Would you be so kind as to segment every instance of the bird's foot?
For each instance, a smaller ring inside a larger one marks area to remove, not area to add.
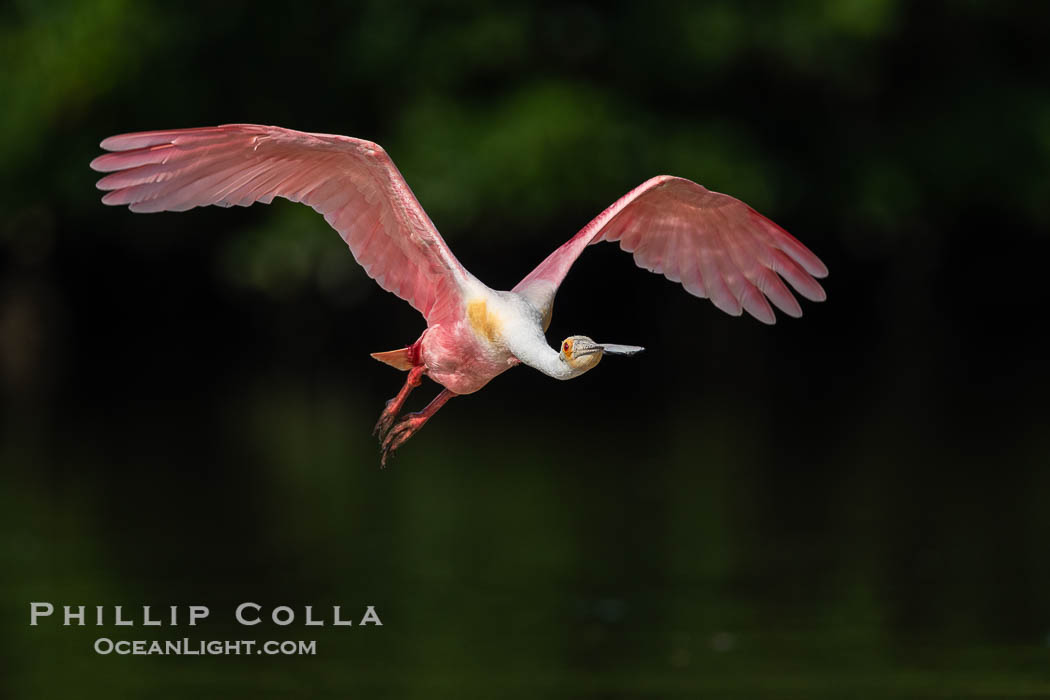
[[[392,428],[388,428],[381,438],[382,442],[381,453],[381,468],[385,468],[388,459],[393,453],[419,430],[429,417],[421,412],[408,414],[395,424]]]
[[[394,423],[410,393],[421,384],[423,375],[426,370],[425,366],[420,365],[412,368],[409,372],[404,385],[396,397],[386,402],[385,407],[373,429],[373,435],[377,435],[380,441],[384,440]]]
[[[372,434],[378,437],[380,441],[384,441],[394,423],[397,416],[397,409],[401,407],[395,405],[395,399],[391,399],[386,402],[385,407],[373,429]]]

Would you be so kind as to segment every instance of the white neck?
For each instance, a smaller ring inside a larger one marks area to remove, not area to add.
[[[562,360],[560,354],[555,350],[544,344],[541,363],[534,364],[532,366],[551,377],[558,379],[565,380],[575,377],[577,373],[566,361]]]
[[[525,342],[512,343],[511,351],[521,362],[542,372],[554,378],[563,380],[573,378],[576,373],[568,363],[562,360],[558,351],[548,346],[542,334],[537,334],[524,339]]]
[[[493,303],[499,302],[506,305],[501,319],[503,324],[502,337],[506,347],[519,361],[557,379],[570,379],[579,373],[560,357],[559,352],[548,345],[544,333],[544,312],[527,299],[519,294],[510,293],[493,299]]]

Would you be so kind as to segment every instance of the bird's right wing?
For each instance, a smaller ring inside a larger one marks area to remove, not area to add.
[[[681,283],[690,294],[709,299],[720,309],[734,316],[745,311],[766,324],[776,322],[767,298],[781,311],[793,317],[801,316],[801,308],[781,277],[805,298],[820,302],[827,296],[816,278],[827,276],[827,268],[809,249],[777,225],[734,197],[712,191],[687,179],[663,175],[649,179],[619,199],[541,263],[513,289],[548,313],[553,297],[572,264],[587,246],[602,241],[618,241],[622,249],[633,254],[636,265]]]
[[[241,124],[128,134],[106,138],[100,146],[109,151],[91,162],[91,168],[109,174],[98,181],[98,188],[109,191],[102,200],[107,205],[129,205],[134,212],[183,211],[202,205],[247,206],[255,202],[270,203],[275,196],[305,203],[323,215],[347,243],[356,260],[379,285],[410,303],[433,325],[459,314],[463,284],[470,276],[449,249],[386,152],[375,143],[342,136],[301,132],[269,126]]]

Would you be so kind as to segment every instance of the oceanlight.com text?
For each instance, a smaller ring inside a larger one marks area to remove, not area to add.
[[[254,640],[192,640],[188,638],[162,641],[154,640],[115,640],[101,636],[94,642],[94,651],[100,655],[175,655],[184,656],[225,655],[316,655],[317,649],[316,640],[288,640],[278,641],[272,640],[261,642]]]

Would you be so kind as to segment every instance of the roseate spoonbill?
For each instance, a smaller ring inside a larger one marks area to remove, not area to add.
[[[184,211],[202,205],[244,206],[281,197],[312,206],[342,236],[357,261],[381,287],[405,300],[423,315],[428,326],[412,345],[371,356],[409,374],[401,390],[385,407],[374,429],[381,442],[381,465],[453,396],[475,392],[508,368],[523,363],[557,379],[572,379],[595,367],[604,355],[634,355],[641,347],[596,342],[581,334],[568,337],[554,350],[545,341],[557,289],[584,247],[602,241],[618,241],[640,267],[661,274],[733,316],[745,311],[767,325],[776,322],[770,302],[791,317],[801,316],[801,307],[781,278],[808,300],[823,301],[826,294],[815,278],[827,276],[826,266],[794,237],[737,199],[682,178],[655,176],[621,197],[554,252],[510,291],[492,290],[463,267],[446,244],[386,152],[374,143],[344,136],[308,133],[268,126],[241,124],[117,135],[100,142],[107,153],[92,160],[91,168],[108,174],[97,181],[106,205],[128,205],[132,212]],[[444,388],[423,411],[397,419],[410,393],[427,375]]]

